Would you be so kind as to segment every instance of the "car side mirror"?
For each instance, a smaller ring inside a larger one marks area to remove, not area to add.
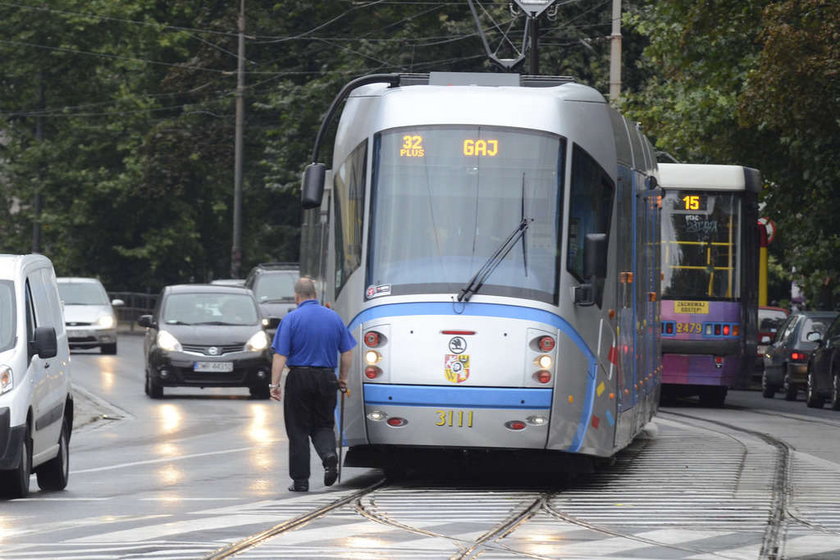
[[[154,323],[152,315],[146,314],[147,315],[142,315],[138,318],[137,322],[140,327],[150,328],[154,327]]]
[[[816,331],[811,331],[813,332],[809,332],[806,336],[806,340],[810,342],[821,343],[822,341],[822,335],[820,332]]]
[[[34,339],[30,343],[30,354],[39,356],[44,359],[55,357],[57,354],[57,341],[56,332],[53,327],[36,327],[34,333]]]
[[[117,307],[124,306],[125,304],[124,300],[120,299],[114,299],[110,302],[113,307]]]

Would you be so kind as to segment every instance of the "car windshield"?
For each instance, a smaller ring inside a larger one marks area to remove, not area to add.
[[[103,286],[96,282],[59,282],[58,285],[60,296],[65,305],[109,305],[109,300],[107,294]]]
[[[0,281],[0,351],[4,351],[13,347],[15,343],[15,309],[14,286],[11,281]]]
[[[763,310],[759,309],[759,330],[762,332],[775,332],[787,318],[787,314],[781,311],[769,310]]]
[[[295,272],[267,272],[259,275],[255,283],[254,292],[259,302],[270,302],[275,301],[279,302],[294,301],[294,285],[299,275]]]
[[[162,311],[162,323],[167,324],[196,325],[253,325],[259,323],[259,314],[253,299],[247,294],[199,293],[171,294],[164,303]]]

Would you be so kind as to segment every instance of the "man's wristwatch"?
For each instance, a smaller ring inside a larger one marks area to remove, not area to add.
[[[270,384],[268,385],[269,389],[275,389],[280,387],[280,385],[278,384]]]

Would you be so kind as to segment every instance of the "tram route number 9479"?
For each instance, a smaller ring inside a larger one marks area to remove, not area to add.
[[[452,410],[436,410],[435,412],[437,419],[435,426],[442,427],[472,428],[474,424],[474,411]]]

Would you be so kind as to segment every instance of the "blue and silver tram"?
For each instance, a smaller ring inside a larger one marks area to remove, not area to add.
[[[610,456],[630,442],[656,411],[660,373],[659,322],[659,194],[653,150],[639,130],[610,108],[599,93],[570,79],[499,74],[434,73],[364,77],[344,88],[325,118],[312,158],[316,161],[320,140],[339,104],[347,97],[336,133],[331,172],[320,163],[308,166],[303,183],[304,225],[301,268],[321,282],[323,299],[345,319],[358,341],[341,431],[349,466],[383,466],[410,453],[414,459],[431,449],[468,450],[539,450],[538,456]]]

